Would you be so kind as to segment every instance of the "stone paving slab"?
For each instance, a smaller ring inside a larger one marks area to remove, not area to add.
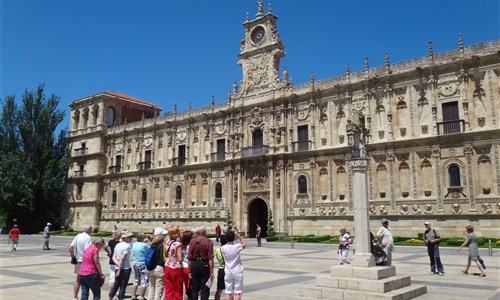
[[[308,300],[313,298],[300,297],[300,286],[305,285],[313,285],[318,277],[329,276],[330,267],[337,264],[335,245],[309,244],[294,243],[294,250],[289,243],[263,243],[263,247],[256,247],[255,239],[250,239],[248,248],[243,251],[242,258],[245,270],[243,299]],[[51,251],[42,251],[43,238],[38,235],[21,235],[18,251],[11,252],[7,240],[7,235],[0,235],[0,299],[18,299],[61,300],[72,299],[72,285],[74,280],[73,267],[70,263],[68,247],[72,237],[51,237]],[[500,251],[495,249],[492,256],[487,256],[487,249],[481,249],[480,253],[487,266],[487,277],[481,278],[474,275],[464,275],[460,272],[465,266],[467,258],[467,249],[457,253],[456,248],[441,248],[442,261],[445,267],[446,276],[429,275],[429,263],[426,247],[396,247],[392,257],[397,276],[411,276],[412,283],[427,285],[428,293],[415,299],[422,300],[445,299],[449,300],[472,299],[500,299]],[[103,251],[101,258],[103,269],[107,270],[108,263]],[[103,286],[102,299],[107,299],[108,288],[107,283]],[[476,267],[471,267],[469,274],[478,272]],[[127,295],[130,297],[130,287]]]

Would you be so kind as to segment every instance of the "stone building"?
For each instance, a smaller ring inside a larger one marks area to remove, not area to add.
[[[395,235],[414,236],[423,231],[423,220],[429,220],[447,236],[461,236],[465,225],[474,224],[483,236],[498,236],[500,207],[500,40],[464,47],[460,36],[457,49],[435,54],[430,43],[427,56],[392,64],[387,55],[385,65],[370,68],[366,58],[364,71],[351,72],[347,66],[344,74],[324,80],[315,80],[313,73],[309,82],[297,85],[292,83],[286,70],[280,71],[280,59],[286,55],[277,28],[277,19],[270,8],[265,12],[260,1],[256,17],[245,19],[238,60],[243,72],[242,81],[234,84],[226,102],[197,109],[161,115],[161,108],[155,104],[115,92],[105,92],[76,100],[71,105],[70,144],[74,162],[69,171],[68,200],[68,224],[75,228],[88,224],[109,231],[113,226],[148,231],[170,221],[188,229],[203,223],[209,229],[226,222],[229,214],[235,225],[253,237],[257,222],[267,231],[269,209],[272,213],[275,231],[288,234],[336,234],[338,226],[352,227],[353,203],[351,196],[352,176],[348,163],[351,156],[353,129],[365,127],[368,140],[365,150],[369,158],[369,194],[372,231],[379,227],[379,218],[389,218]]]

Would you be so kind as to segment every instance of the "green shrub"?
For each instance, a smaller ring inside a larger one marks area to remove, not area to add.
[[[425,241],[424,241],[421,239],[410,239],[405,242],[411,245],[425,245]]]
[[[333,243],[339,243],[339,236],[335,236],[331,237],[329,241]]]
[[[477,242],[479,246],[483,245],[487,243],[487,239],[484,237],[478,237],[478,238]]]
[[[394,236],[393,239],[394,243],[402,242],[412,239],[408,237],[406,237]]]
[[[419,240],[423,240],[423,232],[421,232],[417,234],[417,239]]]
[[[495,244],[497,245],[495,246],[500,246],[500,239],[498,240],[497,240]]]
[[[267,242],[272,242],[277,241],[279,240],[279,236],[275,235],[273,236],[268,236],[265,238]]]
[[[465,241],[463,239],[459,238],[448,238],[446,241],[446,245],[451,246],[458,246],[463,245],[461,244]]]

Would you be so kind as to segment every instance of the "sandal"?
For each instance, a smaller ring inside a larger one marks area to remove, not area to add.
[[[486,274],[483,273],[478,276],[480,277],[486,277]]]
[[[466,271],[462,270],[462,273],[466,275],[468,275],[468,271]]]

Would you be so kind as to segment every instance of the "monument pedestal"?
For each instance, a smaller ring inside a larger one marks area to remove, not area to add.
[[[359,267],[348,264],[346,265],[332,266],[330,270],[330,276],[322,277],[318,277],[315,286],[302,286],[300,290],[301,297],[306,297],[318,299],[357,299],[385,299],[402,300],[411,299],[427,293],[427,287],[424,285],[411,285],[411,280],[410,276],[397,276],[395,266],[389,266]]]

